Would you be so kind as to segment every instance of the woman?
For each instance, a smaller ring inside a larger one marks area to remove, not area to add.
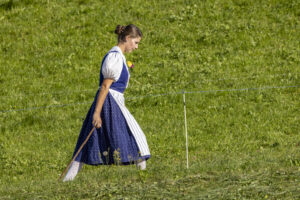
[[[142,37],[142,33],[137,26],[131,24],[126,26],[117,26],[115,32],[118,36],[118,44],[107,53],[103,59],[100,72],[100,86],[93,103],[87,115],[82,127],[73,157],[91,130],[95,126],[96,128],[87,143],[78,155],[64,178],[64,181],[73,180],[81,168],[83,163],[91,165],[110,164],[131,164],[136,163],[138,169],[146,170],[146,160],[150,158],[150,153],[145,136],[139,125],[130,113],[125,106],[123,93],[128,85],[130,75],[126,63],[124,53],[129,53],[138,48],[138,45]]]

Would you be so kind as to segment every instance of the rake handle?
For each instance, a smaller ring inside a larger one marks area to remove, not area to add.
[[[84,146],[87,142],[90,137],[95,129],[95,127],[93,127],[93,128],[88,135],[85,140],[80,147],[73,158],[64,171],[59,178],[58,181],[60,181],[62,177],[66,174],[67,171],[70,167],[72,163],[76,158]]]

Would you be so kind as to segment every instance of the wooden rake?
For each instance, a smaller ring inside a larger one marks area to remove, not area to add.
[[[59,182],[66,173],[70,167],[72,163],[76,158],[84,146],[87,142],[90,137],[95,129],[95,127],[93,127],[93,128],[88,135],[85,140],[80,147],[73,158],[64,171],[59,178],[58,180]]]

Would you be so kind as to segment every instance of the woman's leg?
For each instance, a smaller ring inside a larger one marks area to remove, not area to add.
[[[136,164],[137,168],[138,169],[142,170],[146,170],[146,160],[142,160],[144,161],[139,162]]]
[[[74,161],[73,161],[70,168],[69,169],[66,175],[63,180],[63,182],[67,181],[71,181],[75,178],[77,174],[80,170],[82,168],[83,164],[82,162]]]

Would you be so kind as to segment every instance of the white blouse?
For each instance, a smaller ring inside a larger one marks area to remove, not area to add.
[[[109,78],[109,79],[113,79],[115,83],[118,80],[121,74],[123,66],[123,63],[125,63],[126,67],[127,71],[128,70],[127,68],[126,59],[121,50],[118,46],[114,46],[109,52],[109,53],[104,61],[103,65],[102,66],[102,72],[104,79]],[[111,52],[113,51],[118,51],[116,52]]]

